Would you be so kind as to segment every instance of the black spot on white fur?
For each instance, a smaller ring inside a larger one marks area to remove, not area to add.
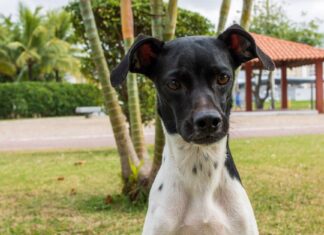
[[[161,191],[162,191],[163,187],[163,183],[159,186],[158,190]]]
[[[197,172],[197,168],[194,164],[194,167],[192,169],[193,174],[195,174],[196,176]]]

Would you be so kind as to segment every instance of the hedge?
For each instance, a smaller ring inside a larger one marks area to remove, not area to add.
[[[89,84],[75,84],[47,82],[48,83],[36,82],[22,82],[20,83],[4,83],[0,84],[0,118],[3,118],[40,117],[63,116],[74,115],[75,113],[75,108],[81,106],[101,106],[103,102],[101,91],[96,86]]]

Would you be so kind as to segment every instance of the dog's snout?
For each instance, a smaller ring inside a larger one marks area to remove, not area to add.
[[[196,130],[201,131],[211,132],[215,131],[218,127],[218,126],[221,121],[221,117],[219,113],[215,111],[202,111],[204,112],[199,112],[194,115],[193,120],[194,125]]]

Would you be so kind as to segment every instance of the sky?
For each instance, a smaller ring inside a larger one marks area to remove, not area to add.
[[[270,0],[271,2],[275,2],[283,5],[286,12],[289,18],[295,21],[307,21],[316,18],[318,18],[323,21],[320,27],[320,32],[324,32],[324,0]],[[219,11],[221,0],[178,0],[179,6],[186,9],[198,12],[212,21],[216,26],[218,19]],[[24,3],[30,7],[34,8],[37,6],[42,6],[44,10],[52,9],[56,9],[67,4],[70,0],[23,0]],[[17,15],[17,8],[19,0],[0,0],[0,14],[6,15],[11,15],[15,18]],[[228,26],[234,22],[234,21],[239,22],[240,17],[240,13],[242,6],[242,0],[232,0],[232,2],[228,22]],[[306,16],[302,16],[302,12],[306,12]]]

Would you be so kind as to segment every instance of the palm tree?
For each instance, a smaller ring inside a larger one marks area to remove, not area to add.
[[[69,43],[73,34],[70,14],[63,10],[58,12],[54,11],[48,12],[46,20],[44,24],[48,31],[45,46],[41,53],[41,57],[40,68],[42,74],[48,74],[54,72],[54,76],[57,81],[61,81],[64,74],[69,73],[79,77],[80,73],[80,62],[76,55],[80,51],[75,48]]]
[[[137,74],[128,74],[127,80],[128,102],[128,107],[130,119],[130,123],[131,135],[132,139],[137,155],[139,159],[147,159],[144,161],[148,163],[149,158],[148,157],[148,153],[145,144],[140,108],[139,96],[137,82]],[[123,40],[124,38],[125,52],[129,49],[134,40],[133,23],[133,16],[132,11],[131,0],[120,0],[121,15],[122,27]]]
[[[221,6],[220,10],[219,19],[217,30],[217,35],[218,35],[224,30],[227,20],[230,8],[231,2],[231,0],[223,0]]]
[[[81,13],[84,22],[86,34],[88,38],[92,53],[97,69],[99,78],[103,91],[105,103],[113,129],[115,139],[120,157],[122,172],[122,176],[124,183],[124,193],[132,197],[137,197],[138,193],[142,192],[146,196],[150,185],[150,177],[155,177],[154,171],[149,171],[151,167],[147,167],[148,158],[143,158],[142,164],[140,162],[128,132],[126,124],[126,119],[121,110],[116,93],[110,82],[110,73],[104,56],[93,15],[91,8],[90,0],[79,0]],[[126,0],[121,2],[123,25],[123,36],[127,46],[129,46],[133,39],[133,31],[130,1]],[[174,33],[176,13],[176,1],[171,0],[168,12],[167,24],[166,37],[170,39],[173,37]],[[157,14],[155,10],[154,12],[158,22],[152,28],[155,35],[162,39],[164,31],[162,14]],[[160,124],[160,132],[157,136],[162,138],[162,144],[155,145],[155,148],[159,147],[160,156],[164,145],[164,138],[161,124],[159,120],[156,124]],[[131,90],[129,94],[134,95],[132,102],[138,103],[138,91]],[[136,83],[133,83],[136,78],[128,77],[132,82],[127,84],[132,88],[137,88]],[[158,2],[159,7],[158,11],[163,10],[163,1]],[[139,110],[134,111],[140,115]],[[161,157],[157,158],[155,153],[155,161]]]
[[[41,23],[43,18],[40,14],[41,7],[37,7],[34,12],[33,12],[21,3],[19,5],[19,22],[21,25],[21,30],[18,35],[17,40],[8,44],[8,47],[19,52],[18,58],[16,60],[16,64],[23,72],[25,68],[28,72],[28,76],[29,80],[34,80],[36,79],[33,74],[34,65],[40,61],[41,57],[40,53],[44,47],[45,43],[45,39],[47,34],[47,30]]]
[[[8,40],[11,38],[11,33],[7,26],[4,22],[0,22],[0,74],[7,76],[12,78],[16,73],[16,68],[14,60],[11,57],[10,48],[7,47]]]
[[[79,0],[80,8],[85,27],[86,33],[91,49],[94,62],[96,66],[103,92],[105,104],[105,108],[107,109],[112,126],[117,147],[120,157],[122,172],[122,177],[124,184],[124,188],[123,190],[125,194],[129,194],[133,190],[132,187],[131,177],[132,173],[130,162],[137,167],[140,165],[133,145],[127,129],[126,120],[121,108],[115,91],[110,82],[110,73],[104,56],[93,15],[90,0]]]
[[[244,29],[249,30],[249,27],[251,19],[252,8],[253,4],[253,0],[243,0],[243,4],[242,13],[241,17],[240,24]]]
[[[155,135],[154,152],[154,156],[153,165],[151,173],[150,182],[152,183],[159,168],[161,163],[162,155],[165,142],[165,140],[161,121],[159,115],[157,111],[157,98],[156,100],[155,125]],[[161,40],[163,40],[163,34],[164,30],[163,25],[163,1],[161,0],[150,0],[150,4],[152,19],[152,33],[153,37],[155,37]]]

